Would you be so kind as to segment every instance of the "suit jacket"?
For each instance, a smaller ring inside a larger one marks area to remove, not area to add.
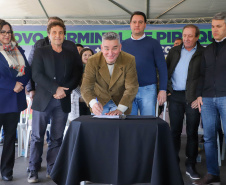
[[[204,51],[204,47],[199,44],[201,43],[197,42],[197,47],[196,51],[193,55],[190,61],[188,68],[188,73],[187,77],[185,94],[186,98],[186,102],[190,103],[197,99],[196,92],[196,91],[198,83],[198,80],[200,76],[200,69],[203,51]],[[172,94],[173,92],[172,83],[171,79],[175,69],[179,61],[181,56],[182,44],[181,45],[174,47],[170,50],[168,55],[166,59],[167,66],[168,70],[168,86],[167,88],[168,92]]]
[[[9,67],[8,63],[2,53],[0,53],[0,113],[4,113],[19,112],[25,109],[26,109],[27,106],[25,93],[25,89],[18,93],[15,93],[13,90],[17,81],[23,83],[24,88],[31,77],[31,72],[30,67],[24,54],[24,50],[22,48],[18,47],[19,50],[23,57],[24,58],[26,67],[25,68],[25,75],[24,75],[20,77],[16,77],[18,72],[15,70]]]
[[[40,48],[37,48],[35,51],[33,60],[32,65],[32,78],[35,83],[37,83],[36,91],[32,105],[32,109],[39,111],[44,111],[46,108],[49,102],[55,93],[58,87],[61,86],[69,88],[66,92],[66,97],[61,100],[61,104],[63,111],[67,113],[71,111],[71,104],[70,95],[71,91],[77,87],[80,81],[82,76],[82,72],[83,68],[81,60],[77,60],[77,59],[73,52],[72,52],[62,47],[65,52],[64,59],[65,57],[64,64],[65,65],[64,72],[64,77],[63,81],[61,85],[57,84],[56,80],[55,67],[54,57],[53,52],[54,52],[51,45]]]
[[[131,111],[133,101],[137,93],[139,85],[138,84],[136,68],[135,57],[125,52],[121,51],[115,63],[113,72],[111,78],[110,76],[107,64],[103,55],[102,52],[100,52],[90,57],[85,68],[85,72],[83,78],[81,89],[81,93],[83,98],[89,107],[89,102],[93,99],[97,98],[100,103],[104,106],[109,100],[113,100],[116,105],[121,104],[127,106],[128,108],[125,114],[129,114]]]

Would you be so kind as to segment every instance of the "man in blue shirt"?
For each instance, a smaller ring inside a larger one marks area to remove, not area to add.
[[[176,153],[179,161],[179,153],[181,141],[181,135],[183,124],[184,114],[186,114],[186,130],[187,134],[186,159],[186,174],[190,176],[190,178],[195,179],[199,179],[200,177],[195,168],[196,160],[198,153],[198,128],[200,120],[200,114],[198,109],[198,105],[197,101],[196,92],[198,81],[200,74],[200,68],[202,55],[204,48],[200,45],[198,41],[200,32],[198,27],[190,24],[185,26],[182,33],[183,39],[183,44],[174,47],[170,50],[166,60],[168,71],[168,89],[169,111],[171,131],[173,138]]]
[[[135,56],[137,73],[138,77],[139,87],[138,92],[133,102],[131,115],[137,115],[139,110],[141,115],[155,115],[155,106],[157,98],[157,86],[156,88],[157,80],[156,67],[157,67],[159,74],[160,85],[159,89],[160,89],[158,96],[158,101],[161,106],[166,100],[167,78],[167,68],[162,48],[159,42],[151,37],[145,36],[144,30],[146,27],[146,15],[142,12],[137,11],[132,14],[130,20],[130,25],[132,33],[131,37],[123,42],[122,43],[122,50]]]

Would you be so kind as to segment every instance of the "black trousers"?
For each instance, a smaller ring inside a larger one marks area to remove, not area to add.
[[[0,114],[0,129],[3,125],[4,133],[4,141],[2,154],[1,159],[1,175],[4,176],[9,176],[13,175],[13,170],[15,159],[15,145],[16,133],[17,125],[19,121],[20,116],[20,112],[15,112],[17,113],[6,113]]]
[[[180,147],[181,143],[181,136],[183,125],[184,114],[186,114],[186,131],[187,135],[186,154],[186,165],[195,165],[197,156],[198,154],[198,128],[200,120],[200,114],[198,110],[199,109],[192,109],[191,107],[191,103],[186,103],[185,96],[185,91],[174,91],[169,97],[169,111],[170,123],[171,131],[175,148],[176,153],[178,156],[178,161],[180,161],[179,156]]]

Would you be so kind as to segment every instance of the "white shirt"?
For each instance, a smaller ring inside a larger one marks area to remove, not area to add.
[[[132,35],[131,34],[131,39],[134,40],[143,40],[141,39],[146,38],[144,37],[146,36],[144,32],[143,36],[137,39],[134,39]]]

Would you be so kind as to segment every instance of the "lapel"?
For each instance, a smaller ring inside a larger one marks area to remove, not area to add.
[[[111,78],[109,86],[109,89],[116,83],[119,78],[123,73],[123,65],[121,65],[121,52],[117,59],[115,63],[113,72]]]
[[[203,48],[200,44],[198,40],[197,42],[197,46],[196,50],[192,57],[193,57],[193,56],[202,55]]]
[[[104,57],[103,56],[102,54],[99,66],[99,73],[106,83],[109,85],[110,83],[111,78],[109,72],[107,64]]]
[[[49,67],[50,66],[49,72],[50,71],[51,74],[50,75],[55,78],[56,76],[55,70],[55,66],[54,53],[56,51],[53,51],[51,44],[49,48],[50,52],[48,50],[47,52],[47,56],[49,56],[49,61],[46,61],[50,63]],[[50,53],[52,54],[49,54]]]
[[[69,60],[70,62],[70,54],[66,52],[68,51],[66,50],[65,49],[62,45],[62,51],[64,51],[63,56],[64,71],[64,79],[66,75],[70,70],[71,69],[73,68],[72,65],[71,66]]]

